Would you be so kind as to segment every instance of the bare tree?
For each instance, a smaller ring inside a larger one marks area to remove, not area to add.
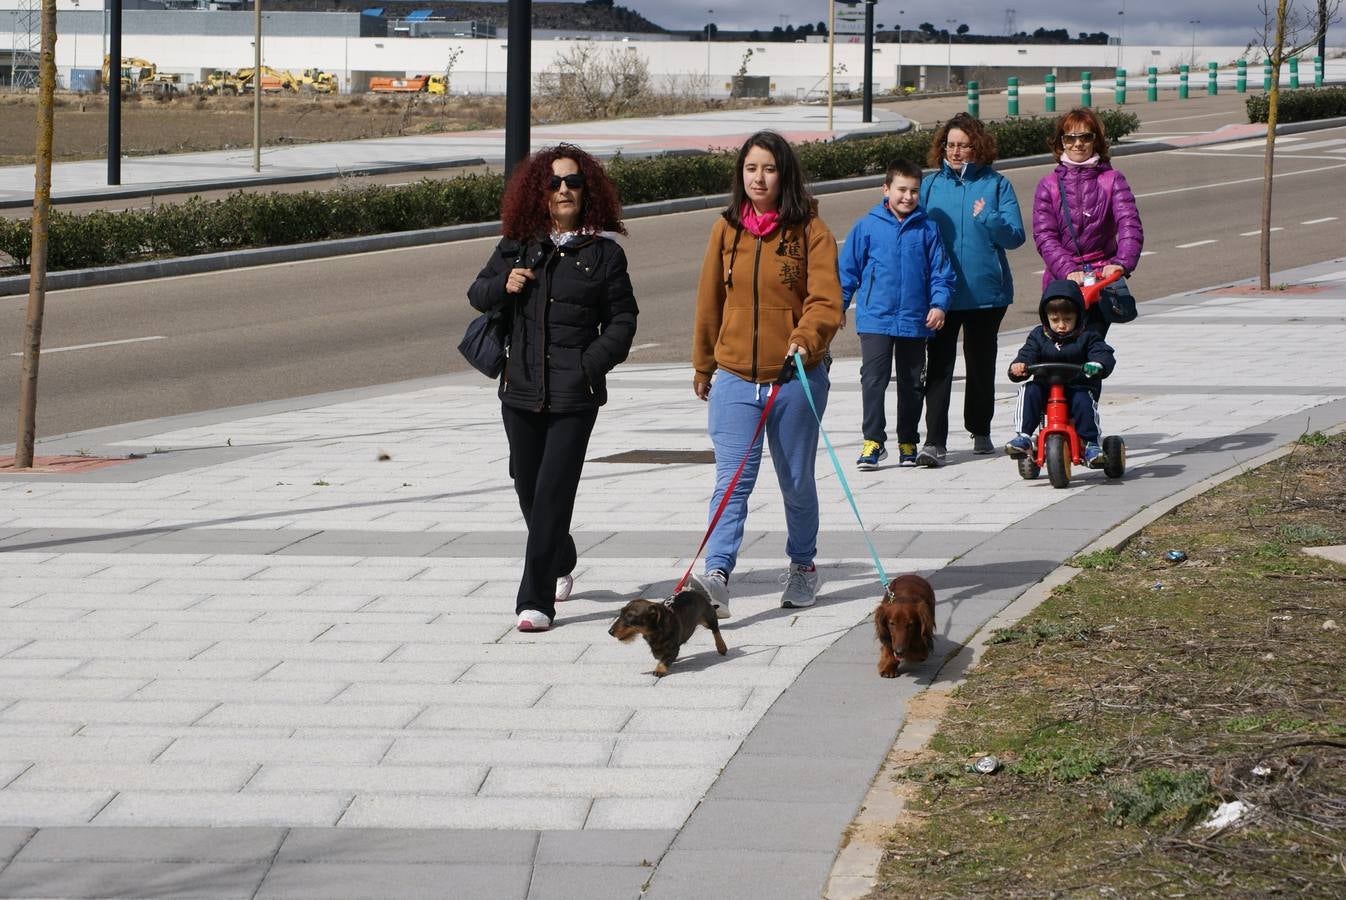
[[[538,79],[538,98],[546,98],[553,115],[559,118],[601,119],[620,117],[628,113],[649,95],[651,86],[648,61],[633,48],[599,49],[588,43],[579,43],[558,57]]]
[[[1271,226],[1275,146],[1279,107],[1279,76],[1284,62],[1318,43],[1330,23],[1335,21],[1341,0],[1318,0],[1316,13],[1311,16],[1293,0],[1269,0],[1265,0],[1259,9],[1264,15],[1263,44],[1272,68],[1269,92],[1261,215],[1260,262],[1259,277],[1261,290],[1269,290],[1271,286]]]

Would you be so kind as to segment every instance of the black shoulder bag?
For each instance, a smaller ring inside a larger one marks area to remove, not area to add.
[[[1100,312],[1104,320],[1111,324],[1119,324],[1133,321],[1138,315],[1137,305],[1124,277],[1105,287],[1100,293],[1098,301]],[[1067,202],[1064,182],[1059,173],[1056,177],[1062,209],[1072,242],[1075,246],[1077,259],[1082,259],[1083,255]]]
[[[462,339],[458,345],[458,350],[473,367],[489,378],[497,379],[505,368],[510,327],[509,314],[503,311],[481,314],[470,322]]]

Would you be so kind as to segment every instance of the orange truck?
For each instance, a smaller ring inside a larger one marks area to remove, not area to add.
[[[375,93],[408,93],[427,92],[433,94],[444,94],[446,90],[446,82],[443,75],[417,75],[403,78],[376,76],[370,78],[368,90]]]

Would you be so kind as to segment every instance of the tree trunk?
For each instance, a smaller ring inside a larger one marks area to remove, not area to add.
[[[34,202],[31,226],[30,287],[24,339],[15,458],[15,469],[31,468],[34,456],[38,374],[44,309],[49,228],[54,106],[56,23],[56,0],[43,0],[41,18],[41,42],[37,112],[37,133]]]
[[[1268,103],[1267,129],[1266,133],[1261,216],[1260,258],[1259,284],[1262,290],[1271,290],[1271,224],[1276,126],[1278,117],[1279,77],[1281,66],[1284,60],[1284,43],[1288,0],[1278,0],[1277,5],[1274,42],[1269,49],[1272,69]]]

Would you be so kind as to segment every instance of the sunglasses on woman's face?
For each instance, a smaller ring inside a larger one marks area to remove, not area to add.
[[[563,182],[569,189],[576,190],[583,188],[585,181],[583,173],[574,173],[562,176],[558,175],[551,175],[549,182],[549,188],[554,191],[559,189]]]
[[[1062,135],[1062,140],[1063,144],[1090,144],[1094,142],[1095,138],[1095,134],[1091,132],[1082,132],[1078,133],[1066,133]]]

